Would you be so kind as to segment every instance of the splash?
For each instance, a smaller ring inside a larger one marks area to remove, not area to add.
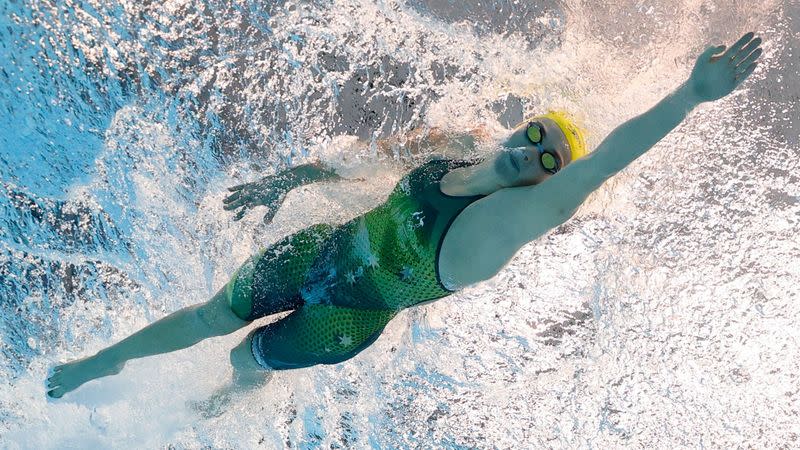
[[[770,1],[744,5],[731,1],[622,1],[597,6],[581,2],[496,2],[381,1],[103,2],[89,1],[7,3],[0,7],[0,184],[0,350],[0,440],[12,448],[130,447],[449,447],[784,446],[796,439],[798,340],[798,169],[797,7],[790,2]],[[176,353],[131,362],[120,375],[92,382],[56,402],[46,402],[43,381],[52,363],[93,353],[172,311],[208,299],[249,255],[291,232],[321,221],[342,222],[380,204],[400,177],[403,160],[377,151],[375,140],[429,126],[458,131],[482,123],[496,138],[525,117],[550,108],[568,110],[588,127],[590,148],[620,123],[645,111],[686,79],[696,56],[709,44],[729,43],[751,28],[765,37],[763,62],[743,88],[726,99],[699,107],[680,127],[590,198],[574,219],[524,249],[497,278],[444,300],[401,313],[372,347],[345,364],[276,374],[268,385],[214,419],[201,419],[187,404],[209,396],[231,376],[226,353],[242,339],[247,330]],[[256,210],[237,223],[221,208],[224,188],[317,157],[363,181],[312,186],[291,193],[272,224],[263,225]]]

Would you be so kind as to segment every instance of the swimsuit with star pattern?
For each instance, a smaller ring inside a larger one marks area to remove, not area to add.
[[[445,173],[475,163],[470,161],[436,160],[414,169],[400,181],[384,204],[340,226],[318,224],[296,233],[259,252],[243,264],[228,285],[232,308],[239,317],[247,321],[286,311],[293,311],[288,315],[251,333],[251,349],[256,360],[265,368],[286,369],[306,367],[318,364],[334,364],[351,358],[375,341],[389,321],[402,309],[442,298],[452,293],[442,284],[438,271],[438,256],[444,236],[458,213],[482,196],[454,197],[440,193],[439,182]]]

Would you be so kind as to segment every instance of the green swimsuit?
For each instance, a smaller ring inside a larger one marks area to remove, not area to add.
[[[440,193],[439,181],[449,170],[473,164],[466,161],[436,160],[415,169],[402,179],[384,204],[338,227],[325,224],[312,226],[285,238],[250,258],[237,272],[229,286],[233,311],[247,321],[284,311],[293,310],[289,315],[253,332],[251,349],[256,360],[263,366],[274,369],[300,368],[318,364],[333,364],[351,358],[376,340],[387,323],[402,309],[447,296],[452,293],[441,284],[438,271],[438,253],[449,226],[461,211],[482,196],[454,197]]]

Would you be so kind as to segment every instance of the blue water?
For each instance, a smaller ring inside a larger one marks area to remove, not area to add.
[[[133,2],[0,0],[0,423],[0,448],[443,448],[792,447],[797,438],[800,309],[798,131],[800,112],[800,5],[793,0],[746,3],[719,0],[621,1],[597,6],[578,1],[439,1]],[[209,298],[250,254],[294,230],[319,221],[341,222],[379,204],[402,174],[398,157],[375,152],[374,140],[432,125],[453,131],[483,123],[497,138],[525,117],[555,106],[580,117],[594,146],[617,125],[649,108],[685,80],[697,55],[710,44],[731,43],[751,29],[765,38],[763,63],[741,89],[724,100],[702,106],[650,152],[594,194],[573,220],[523,250],[497,278],[447,299],[400,314],[374,346],[345,364],[276,374],[269,384],[213,420],[201,418],[187,404],[206,397],[231,377],[226,354],[248,330],[177,353],[131,362],[120,375],[92,382],[57,401],[46,401],[43,380],[52,364],[93,353],[177,309]],[[221,207],[226,187],[316,158],[364,180],[310,187],[291,194],[271,225],[263,225],[257,211],[236,223]]]

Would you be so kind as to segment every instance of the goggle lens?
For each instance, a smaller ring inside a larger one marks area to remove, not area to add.
[[[543,134],[542,129],[540,125],[534,122],[530,122],[527,128],[527,136],[530,141],[535,144],[540,143],[542,140]]]
[[[548,153],[543,153],[541,156],[541,162],[544,168],[549,171],[553,171],[557,170],[557,164],[556,160],[552,154]]]

